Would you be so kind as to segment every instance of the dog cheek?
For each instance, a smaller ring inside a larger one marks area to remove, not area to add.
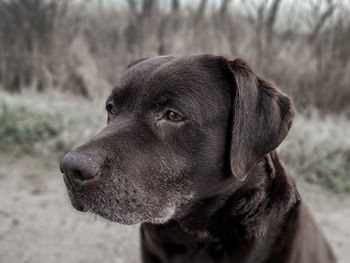
[[[162,150],[163,154],[138,154],[132,159],[126,158],[122,160],[131,160],[124,164],[119,162],[112,167],[99,184],[90,194],[94,195],[90,203],[95,204],[93,210],[97,210],[97,213],[111,220],[122,223],[126,223],[148,221],[155,218],[160,222],[172,216],[177,207],[180,207],[195,195],[192,190],[190,176],[192,167],[190,159],[178,154]]]

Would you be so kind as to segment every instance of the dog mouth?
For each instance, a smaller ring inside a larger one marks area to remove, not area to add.
[[[148,213],[144,211],[140,211],[126,212],[127,208],[123,213],[123,209],[112,211],[114,212],[101,210],[101,206],[97,207],[93,204],[87,203],[76,195],[76,192],[67,189],[67,191],[72,207],[80,212],[95,214],[100,217],[114,222],[123,224],[130,225],[147,222],[154,224],[163,224],[167,222],[172,219],[175,213],[176,209],[175,205],[170,205],[158,211],[159,212]]]
[[[163,224],[169,221],[174,216],[176,209],[175,203],[162,202],[160,203],[155,200],[147,204],[140,202],[133,198],[132,199],[105,199],[105,197],[100,197],[104,194],[100,193],[94,196],[98,196],[101,198],[93,199],[87,197],[95,193],[89,191],[88,194],[83,188],[85,187],[78,187],[72,182],[70,177],[65,174],[63,174],[64,181],[71,204],[75,209],[81,212],[85,212],[94,214],[111,221],[128,225],[146,222],[156,224]],[[113,211],[107,211],[102,207],[106,207],[103,202],[114,203],[115,205]],[[130,200],[134,201],[130,202]]]
[[[71,193],[76,190],[74,184],[69,177],[65,174],[63,174],[63,179],[67,189],[68,193],[71,192]]]
[[[68,196],[73,207],[77,210],[81,212],[87,212],[88,210],[83,204],[83,203],[78,201],[75,197],[75,194],[76,190],[73,183],[71,181],[69,177],[64,174],[63,175],[64,183],[65,183],[67,191]]]

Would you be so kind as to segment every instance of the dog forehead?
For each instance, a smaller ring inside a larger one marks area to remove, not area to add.
[[[228,84],[224,80],[217,65],[213,59],[206,56],[185,56],[181,57],[178,57],[160,66],[153,71],[149,79],[149,87],[150,93],[154,96],[163,95],[167,96],[168,95],[187,100],[192,100],[187,104],[193,104],[198,102],[218,105],[223,100],[223,87]]]
[[[122,76],[119,83],[121,88],[126,87],[144,88],[146,86],[152,86],[149,88],[160,88],[166,84],[165,86],[188,86],[193,87],[197,83],[202,86],[206,86],[206,84],[213,84],[216,72],[215,66],[213,66],[213,59],[208,58],[208,56],[198,55],[199,56],[161,56],[143,60],[131,66]]]
[[[201,81],[205,79],[207,74],[203,69],[200,64],[200,57],[196,56],[190,56],[188,57],[178,57],[171,61],[162,65],[154,70],[150,78],[150,82],[161,83],[166,83],[170,85],[173,83],[178,85],[184,84],[190,82],[192,84],[197,81]]]
[[[142,60],[139,62],[134,64],[126,70],[126,71],[121,77],[119,83],[121,87],[130,86],[142,86],[149,81],[150,77],[155,70],[162,65],[171,61],[176,58],[173,56],[160,56],[158,57]]]
[[[200,108],[204,106],[212,110],[214,114],[219,112],[218,105],[222,105],[224,99],[222,90],[219,86],[225,85],[220,74],[214,57],[200,56],[165,56],[144,60],[130,67],[124,74],[120,80],[119,87],[113,91],[114,95],[121,101],[128,104],[139,105],[147,104],[165,98],[166,100],[170,99],[177,103],[184,104],[187,109],[190,105],[194,110],[199,106]]]

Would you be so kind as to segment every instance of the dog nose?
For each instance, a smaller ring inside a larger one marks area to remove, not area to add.
[[[77,152],[72,151],[67,153],[62,159],[60,163],[60,168],[61,172],[65,174],[74,184],[80,185],[84,182],[91,179],[97,175],[97,170],[92,158],[85,154]]]

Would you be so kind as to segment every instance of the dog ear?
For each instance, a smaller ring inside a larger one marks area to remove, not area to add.
[[[233,103],[232,107],[233,111],[232,133],[230,151],[230,166],[232,174],[238,179],[243,181],[250,170],[258,160],[278,146],[286,136],[292,124],[294,116],[294,110],[290,98],[270,83],[256,76],[244,60],[238,59],[227,62],[233,78],[234,86],[235,84]]]

